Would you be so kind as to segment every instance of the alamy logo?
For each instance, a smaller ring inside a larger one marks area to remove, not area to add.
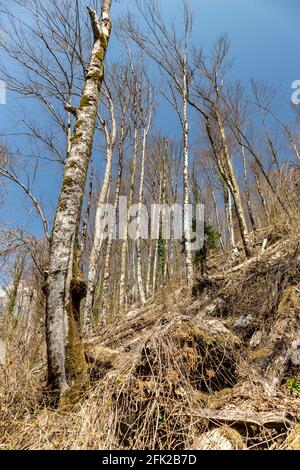
[[[127,196],[121,196],[119,202],[118,210],[116,211],[113,204],[102,204],[100,209],[100,231],[102,239],[125,240],[127,237],[133,240],[141,239],[146,240],[156,240],[160,239],[167,240],[171,239],[189,242],[191,251],[195,251],[203,248],[204,240],[204,204],[198,204],[195,206],[191,204],[183,205],[175,203],[170,206],[166,204],[151,204],[150,209],[142,204],[134,204],[128,207]]]
[[[292,103],[296,105],[299,105],[300,103],[300,80],[297,80],[292,83],[292,89],[294,89],[295,90],[293,94],[292,95]]]
[[[2,81],[0,81],[0,106],[2,103],[2,105],[6,104],[6,86],[4,82]]]

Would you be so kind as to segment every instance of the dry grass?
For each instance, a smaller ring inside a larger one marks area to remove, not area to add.
[[[90,370],[91,384],[87,393],[76,396],[76,389],[58,410],[48,409],[43,395],[46,368],[43,336],[36,336],[27,347],[16,336],[11,335],[8,341],[7,366],[1,370],[0,399],[1,406],[0,449],[179,449],[192,448],[203,433],[224,426],[224,422],[199,417],[196,411],[202,409],[219,410],[234,409],[252,412],[268,412],[274,410],[288,412],[293,420],[299,420],[299,397],[290,394],[284,382],[280,383],[272,397],[265,393],[263,385],[265,369],[253,360],[253,354],[269,345],[274,352],[274,345],[270,339],[272,328],[280,336],[280,326],[289,322],[299,314],[297,301],[286,294],[289,288],[298,288],[300,282],[298,244],[296,239],[270,247],[264,255],[231,271],[211,278],[198,299],[191,298],[186,288],[177,284],[168,286],[142,309],[134,309],[121,322],[117,318],[105,329],[99,329],[96,336],[86,345]],[[290,424],[283,423],[266,428],[243,422],[234,422],[229,426],[239,433],[245,445],[251,449],[285,448]],[[250,314],[254,320],[250,330],[237,327],[235,321]],[[250,340],[254,332],[262,331],[261,345],[253,347]],[[282,333],[282,341],[286,341],[286,336]],[[286,370],[282,376],[286,381]]]

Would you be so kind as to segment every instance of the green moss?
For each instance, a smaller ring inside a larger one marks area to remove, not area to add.
[[[84,107],[89,106],[89,105],[91,101],[90,97],[86,95],[83,95],[80,101],[79,108],[79,110],[83,109]]]
[[[72,311],[72,307],[70,304],[68,308],[69,323],[68,338],[67,351],[66,368],[69,380],[73,380],[77,381],[85,378],[87,370],[87,365],[85,360],[84,351],[81,338],[79,327],[75,318]]]
[[[300,382],[298,378],[299,377],[293,376],[288,379],[287,384],[288,391],[293,395],[296,396],[300,395]]]
[[[221,389],[218,393],[219,396],[225,396],[232,392],[232,389],[227,387],[228,388]]]
[[[217,408],[228,402],[228,395],[232,393],[232,389],[228,387],[224,388],[219,391],[215,392],[214,395],[210,395],[207,402],[207,406],[210,408]]]
[[[61,210],[65,210],[67,209],[67,205],[66,201],[62,201],[59,206],[60,211]]]
[[[80,119],[78,119],[75,124],[74,129],[74,131],[75,133],[84,122],[84,120]]]
[[[266,358],[270,355],[271,351],[271,349],[266,347],[258,350],[254,351],[251,353],[250,354],[250,359],[254,361],[257,360],[261,359]]]
[[[73,409],[75,404],[81,401],[86,395],[86,393],[88,389],[88,385],[86,380],[85,380],[81,382],[78,381],[71,386],[65,391],[63,395],[60,396],[58,407],[61,411],[67,412],[72,410]]]
[[[96,286],[95,290],[93,307],[92,308],[92,325],[96,326],[99,320],[99,312],[101,305],[101,297],[103,282],[99,281]]]
[[[242,437],[235,429],[228,427],[230,426],[225,426],[220,429],[222,436],[223,436],[227,439],[233,444],[234,450],[240,450],[245,449],[245,444]]]
[[[49,289],[49,285],[48,281],[43,281],[45,282],[42,282],[41,286],[42,292],[46,295],[48,295]]]
[[[17,323],[17,318],[14,314],[15,309],[17,301],[19,288],[25,264],[25,257],[26,256],[22,255],[17,257],[14,270],[13,277],[13,281],[12,286],[8,294],[8,301],[5,313],[5,320],[6,326],[10,326],[15,327]]]
[[[68,167],[74,169],[78,167],[78,166],[77,162],[73,160],[74,161],[69,161],[68,163]]]
[[[103,54],[105,50],[106,51],[108,44],[109,37],[103,34],[102,34],[100,38],[101,45],[104,50],[103,52]]]
[[[102,63],[104,59],[105,52],[104,51],[102,47],[100,50],[96,52],[95,57],[98,60]]]
[[[65,176],[64,180],[63,181],[63,188],[70,186],[73,184],[73,178],[69,176]]]
[[[85,358],[83,342],[82,341],[80,315],[80,306],[81,300],[86,296],[86,283],[83,278],[83,276],[78,263],[78,245],[74,249],[74,255],[73,270],[70,291],[70,301],[67,309],[69,328],[68,332],[67,353],[66,368],[68,376],[68,379],[74,380],[80,384],[86,383],[87,379],[87,366]]]
[[[291,311],[300,309],[300,301],[299,294],[296,287],[294,286],[288,286],[284,291],[280,301],[276,315],[277,318],[284,315],[289,313]]]
[[[287,440],[288,445],[287,449],[290,450],[300,450],[300,424],[296,424],[288,437],[288,442]]]
[[[72,138],[71,139],[71,143],[74,144],[78,143],[78,142],[82,136],[82,133],[80,132],[75,132]]]
[[[96,81],[100,81],[103,76],[103,69],[104,71],[103,67],[102,67],[97,70],[93,71],[89,76],[89,78],[90,78]]]

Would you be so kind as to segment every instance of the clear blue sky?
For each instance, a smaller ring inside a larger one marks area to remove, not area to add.
[[[193,11],[194,26],[193,41],[195,45],[204,45],[205,49],[209,48],[222,32],[228,33],[231,44],[231,55],[234,59],[234,66],[232,72],[232,77],[241,79],[246,85],[252,77],[258,80],[262,80],[272,85],[281,87],[282,101],[285,105],[281,112],[287,117],[291,93],[291,85],[294,80],[300,79],[300,59],[299,55],[300,41],[299,21],[300,17],[300,0],[190,0],[190,4]],[[44,166],[41,176],[35,186],[35,191],[42,199],[47,212],[51,213],[59,185],[59,174],[53,165]],[[12,198],[12,203],[5,212],[0,212],[0,218],[10,219],[25,224],[35,233],[39,233],[39,222],[24,216],[24,199],[20,192],[10,186]],[[28,113],[29,103],[17,101],[14,95],[9,94],[6,106],[0,105],[0,132],[4,129],[17,129],[20,103]],[[156,127],[167,133],[173,133],[177,128],[177,121],[167,104],[163,103],[160,111],[157,116]],[[180,17],[182,9],[180,0],[160,0],[160,4],[167,18],[176,18],[176,23],[180,28]],[[126,8],[132,9],[132,0],[121,0],[113,5],[113,16],[117,16],[119,12]],[[119,57],[119,48],[115,41],[111,42],[109,51],[110,57]],[[30,154],[30,148],[27,141],[18,141],[18,146],[22,145]],[[26,202],[26,208],[31,205]],[[36,108],[32,108],[36,114]]]

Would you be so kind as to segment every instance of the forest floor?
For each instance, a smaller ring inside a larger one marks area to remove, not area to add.
[[[167,285],[142,308],[131,309],[121,321],[117,318],[108,328],[99,328],[95,336],[86,342],[86,355],[89,366],[90,385],[81,391],[75,387],[58,409],[49,409],[43,400],[46,372],[45,350],[41,340],[28,350],[22,346],[22,342],[13,336],[8,346],[8,359],[6,367],[1,369],[0,400],[0,449],[255,449],[300,449],[300,237],[290,236],[273,240],[262,253],[259,246],[256,255],[251,260],[229,261],[227,254],[210,260],[208,274],[197,279],[192,293],[183,285],[174,282]]]

